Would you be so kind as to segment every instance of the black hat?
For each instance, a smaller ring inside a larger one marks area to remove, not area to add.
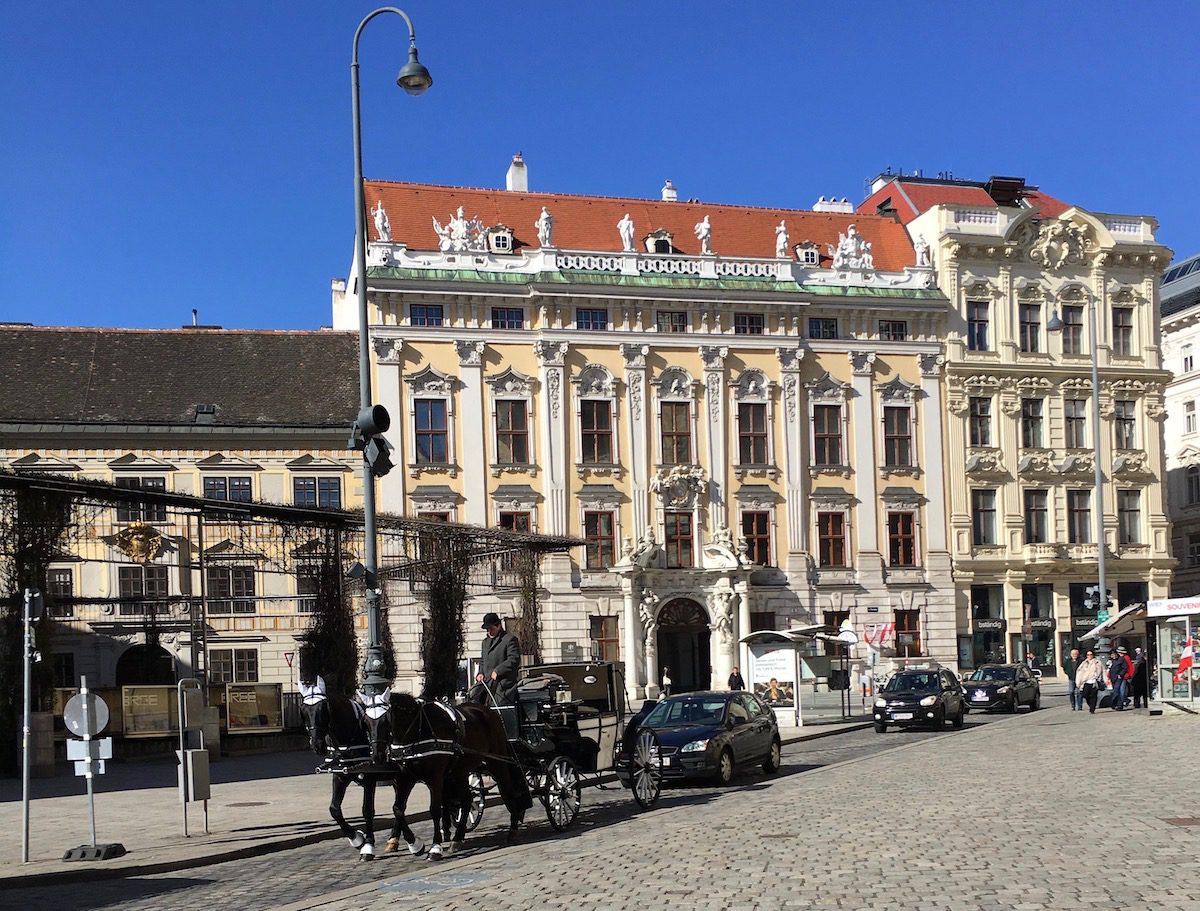
[[[487,629],[490,626],[501,624],[500,616],[494,612],[490,612],[484,615],[481,628]]]

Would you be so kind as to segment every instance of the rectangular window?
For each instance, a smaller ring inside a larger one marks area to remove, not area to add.
[[[73,606],[74,595],[73,574],[72,568],[55,568],[48,571],[48,598],[51,615],[56,618],[70,618],[74,615]]]
[[[884,416],[884,464],[888,467],[912,467],[911,410],[907,407],[888,406],[883,408]]]
[[[908,337],[908,326],[907,321],[901,320],[879,320],[879,336],[881,341],[905,341]]]
[[[444,324],[443,305],[427,304],[411,304],[410,309],[410,326],[440,327]]]
[[[139,521],[150,523],[165,523],[167,519],[165,504],[137,503],[117,506],[117,522],[124,523]],[[126,489],[165,492],[165,477],[117,477],[114,482],[115,487]]]
[[[1036,353],[1040,351],[1041,305],[1036,303],[1024,303],[1019,305],[1019,337],[1020,351],[1027,353]]]
[[[810,318],[808,322],[808,337],[811,339],[825,339],[829,340],[838,338],[837,318]]]
[[[318,597],[320,589],[320,572],[318,567],[314,565],[307,565],[298,567],[296,574],[297,612],[303,614],[311,614],[316,610]]]
[[[604,308],[576,308],[576,325],[578,330],[606,331],[609,327],[608,310]]]
[[[1067,399],[1064,403],[1066,439],[1067,448],[1088,448],[1086,429],[1087,400],[1083,399]]]
[[[840,630],[842,623],[850,619],[850,611],[823,610],[823,626],[835,633]],[[845,648],[838,642],[824,641],[823,646],[823,653],[827,655],[840,655],[845,653]]]
[[[763,314],[734,313],[734,333],[740,335],[763,335],[765,331],[765,318]]]
[[[656,318],[657,331],[664,333],[686,333],[688,328],[688,319],[686,311],[656,311]]]
[[[448,464],[447,402],[441,399],[419,399],[414,402],[415,418],[415,464]]]
[[[527,408],[527,403],[522,400],[497,400],[496,408],[497,462],[503,465],[524,465],[529,463],[529,446]]]
[[[895,649],[897,657],[917,657],[921,655],[920,610],[898,610],[894,611],[896,640]]]
[[[498,527],[508,531],[528,533],[532,531],[531,513],[527,511],[500,511],[498,518]]]
[[[989,350],[989,301],[967,301],[967,342],[968,350],[975,351],[984,351]]]
[[[1181,347],[1182,361],[1182,372],[1185,373],[1191,372],[1194,368],[1194,356],[1191,344],[1186,344]]]
[[[341,477],[298,476],[293,478],[293,499],[295,505],[305,507],[315,507],[337,509],[341,509]]]
[[[135,565],[118,567],[118,594],[120,601],[119,614],[126,616],[138,616],[146,613],[146,602],[164,600],[169,596],[167,566]]]
[[[1021,399],[1021,445],[1025,448],[1041,448],[1043,444],[1043,399]]]
[[[691,463],[691,432],[690,405],[686,403],[667,402],[661,404],[661,438],[663,463],[669,465]]]
[[[522,308],[494,307],[491,310],[491,323],[493,329],[524,329],[524,314]]]
[[[614,662],[620,660],[619,622],[617,616],[589,616],[589,636],[593,645],[592,660],[608,662]]]
[[[770,513],[766,511],[746,511],[741,514],[742,535],[746,541],[749,549],[749,556],[753,563],[762,566],[772,566],[770,539]]]
[[[1068,541],[1073,544],[1090,543],[1091,529],[1091,517],[1090,508],[1091,490],[1067,490],[1068,525]]]
[[[582,449],[580,462],[591,465],[608,465],[613,463],[612,428],[612,410],[609,400],[583,400],[580,404],[581,438]]]
[[[750,611],[750,631],[772,630],[776,630],[776,616],[774,611]]]
[[[208,678],[210,683],[218,684],[235,683],[255,683],[259,682],[258,667],[258,654],[256,649],[242,649],[214,648],[208,650]]]
[[[1133,309],[1126,307],[1117,307],[1112,310],[1113,354],[1120,356],[1133,356]]]
[[[665,546],[668,568],[693,567],[693,549],[692,514],[688,512],[666,512],[664,516],[665,536]]]
[[[971,491],[972,511],[972,533],[974,546],[987,546],[996,544],[996,491],[992,489],[976,489]]]
[[[972,396],[969,400],[969,428],[970,446],[987,447],[991,445],[991,414],[990,409],[991,401],[990,397],[982,397]]]
[[[845,514],[841,512],[819,512],[817,516],[818,532],[818,551],[819,567],[847,567],[845,529]]]
[[[1025,531],[1025,544],[1041,544],[1048,543],[1048,492],[1043,489],[1026,489],[1024,493]]]
[[[1184,406],[1185,427],[1184,429],[1185,433],[1191,433],[1195,432],[1197,428],[1196,417],[1196,401],[1187,401]]]
[[[1187,540],[1187,566],[1191,568],[1200,567],[1200,533],[1193,533],[1188,535]]]
[[[1140,508],[1141,494],[1140,490],[1117,490],[1119,544],[1136,544],[1141,543],[1141,512]]]
[[[213,615],[252,614],[256,613],[254,569],[248,566],[207,566],[206,571],[206,593],[208,601],[208,614]]]
[[[833,405],[815,405],[813,411],[814,466],[842,466],[841,425],[841,406]]]
[[[1120,449],[1137,449],[1136,423],[1136,403],[1131,400],[1116,400],[1114,404],[1114,420],[1115,448]]]
[[[75,669],[75,655],[69,652],[63,653],[55,652],[53,656],[53,685],[58,688],[75,688],[80,684]]]
[[[914,512],[888,512],[889,560],[889,565],[895,567],[913,567],[917,566],[916,547],[915,516]]]
[[[610,568],[615,562],[615,534],[613,513],[609,511],[589,511],[584,513],[584,536],[586,544],[586,568],[598,570]]]
[[[766,414],[766,405],[762,403],[741,403],[738,407],[739,465],[766,465],[768,461]]]
[[[203,480],[204,498],[232,502],[250,502],[252,498],[252,480],[249,476],[241,477],[220,477],[206,476]]]
[[[1083,346],[1084,311],[1082,306],[1071,305],[1063,307],[1062,318],[1063,325],[1062,334],[1063,354],[1079,355],[1084,353]]]
[[[1194,466],[1186,468],[1186,500],[1188,506],[1200,504],[1200,467]]]

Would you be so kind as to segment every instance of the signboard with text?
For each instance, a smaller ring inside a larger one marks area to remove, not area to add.
[[[755,643],[750,645],[751,661],[749,685],[753,693],[773,707],[790,707],[795,705],[795,675],[796,661],[794,648],[791,644]]]
[[[227,716],[227,728],[230,733],[283,731],[282,684],[227,684],[226,704]]]
[[[124,721],[124,732],[127,737],[152,736],[166,736],[178,732],[178,706],[176,688],[172,686],[124,686],[122,690],[122,702]]]

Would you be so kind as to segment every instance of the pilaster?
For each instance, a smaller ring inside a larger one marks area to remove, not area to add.
[[[385,436],[394,449],[391,459],[398,468],[381,479],[379,487],[379,511],[400,515],[404,514],[407,474],[403,467],[406,463],[406,422],[401,399],[401,365],[404,341],[400,338],[376,336],[371,340],[376,362],[375,377],[376,401],[385,407],[392,421],[392,427]],[[355,479],[360,480],[360,472],[355,471]]]
[[[724,363],[729,351],[726,347],[710,346],[700,346],[699,351],[704,367],[704,381],[708,410],[705,425],[709,458],[708,512],[710,529],[726,527],[726,505],[728,494],[728,460],[726,456],[726,410],[724,406]]]
[[[631,530],[633,538],[638,539],[650,525],[648,520],[649,462],[653,455],[647,441],[647,430],[648,416],[646,378],[646,358],[650,346],[624,342],[620,347],[626,366],[625,375],[626,393],[629,415],[626,425],[629,429],[628,452],[627,461],[630,471],[631,496],[633,513]]]
[[[860,507],[856,510],[858,553],[856,562],[860,583],[869,590],[881,590],[883,581],[883,564],[879,541],[878,492],[876,461],[876,426],[872,377],[876,356],[873,352],[851,351],[848,355],[852,369],[853,417],[849,424],[852,429],[854,454],[852,466],[856,497]]]
[[[795,347],[776,347],[775,352],[780,365],[783,409],[783,456],[788,549],[786,567],[789,571],[804,572],[803,555],[807,550],[807,525],[804,506],[804,489],[807,459],[806,446],[807,435],[804,417],[807,413],[800,403],[800,365],[805,353],[803,348]],[[791,566],[794,560],[799,561],[799,565]],[[747,606],[747,626],[742,628],[748,630],[748,610]]]
[[[564,403],[565,373],[564,360],[569,347],[569,343],[541,340],[534,342],[534,349],[539,361],[539,377],[544,394],[540,426],[542,458],[546,474],[544,494],[546,507],[546,532],[553,535],[567,535],[566,485],[567,461],[565,423],[567,410]]]

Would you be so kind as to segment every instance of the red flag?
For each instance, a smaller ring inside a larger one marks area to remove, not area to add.
[[[1184,680],[1188,671],[1192,668],[1194,652],[1194,639],[1189,638],[1186,643],[1173,676],[1173,683],[1178,684]]]

